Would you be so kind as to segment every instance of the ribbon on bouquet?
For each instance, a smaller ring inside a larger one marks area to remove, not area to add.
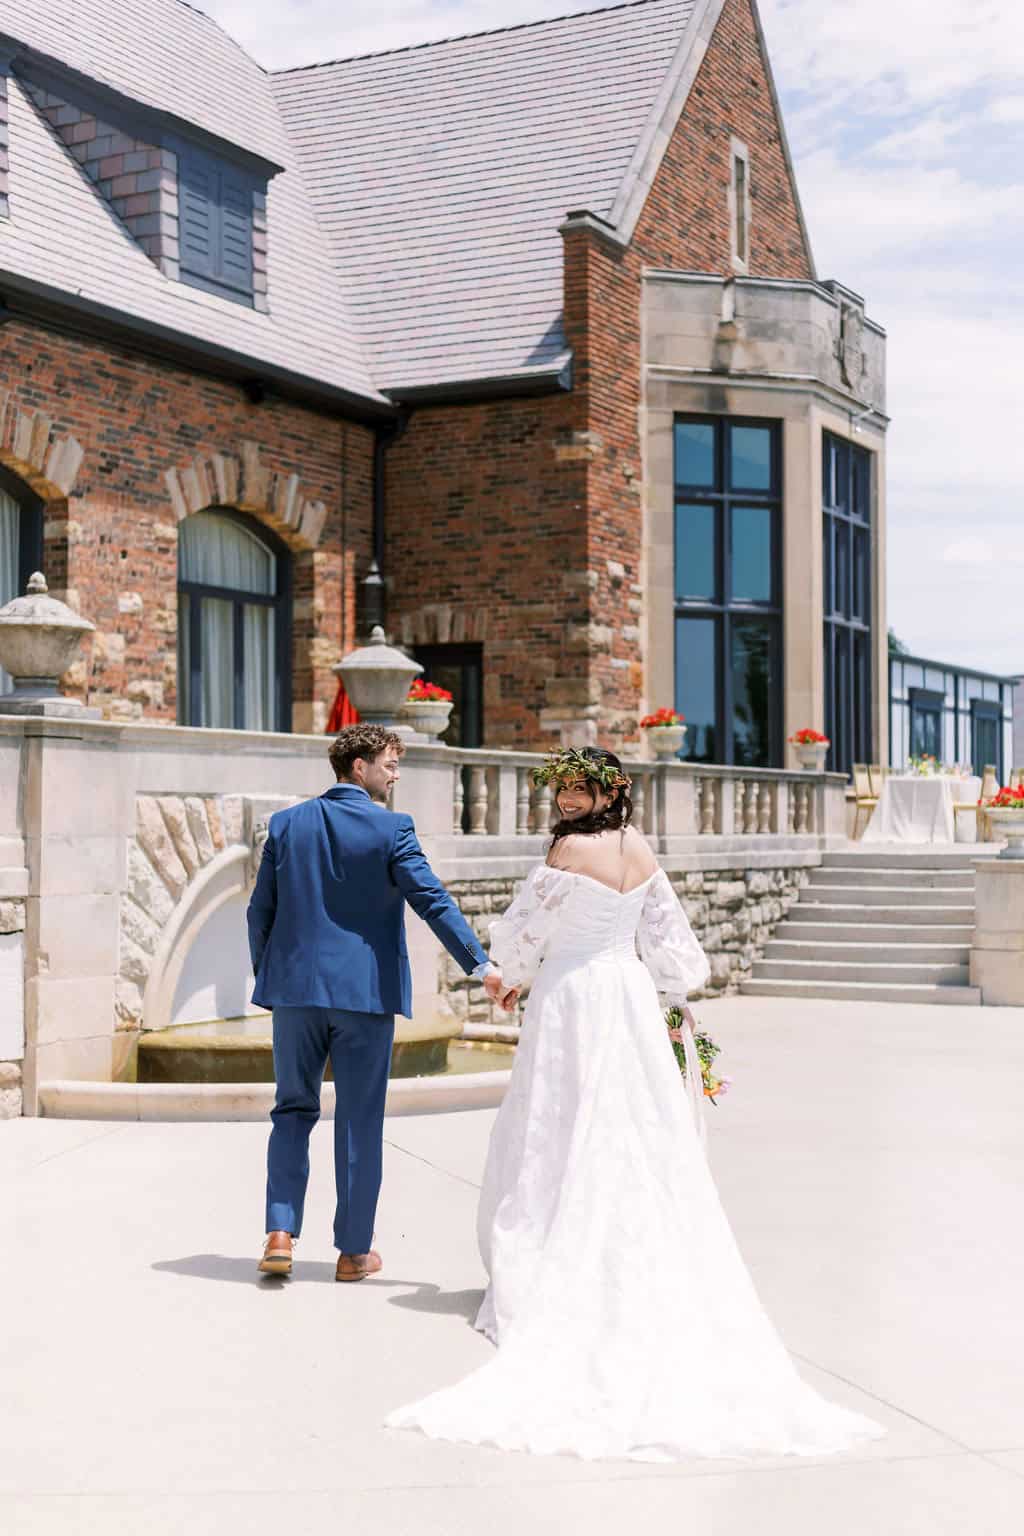
[[[706,1131],[702,1067],[696,1045],[692,1026],[685,1014],[681,1032],[686,1064],[685,1088],[689,1098],[695,1127],[701,1148],[706,1151],[707,1135]]]

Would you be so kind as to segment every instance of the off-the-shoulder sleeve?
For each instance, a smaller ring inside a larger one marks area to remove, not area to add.
[[[710,966],[665,872],[660,869],[652,880],[645,898],[637,937],[641,957],[653,975],[658,990],[673,1004],[683,1004],[689,995],[703,987],[710,975]]]
[[[534,979],[559,911],[572,892],[573,876],[542,863],[533,870],[504,914],[490,923],[490,958],[501,969],[503,981],[509,986],[522,987]]]

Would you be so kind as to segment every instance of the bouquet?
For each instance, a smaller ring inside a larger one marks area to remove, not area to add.
[[[729,1077],[715,1075],[712,1070],[714,1060],[720,1052],[720,1048],[704,1030],[696,1030],[693,1037],[700,1062],[704,1096],[713,1104],[717,1104],[717,1097],[728,1091],[732,1081]],[[683,1040],[683,1032],[688,1026],[683,1008],[675,1006],[667,1010],[665,1017],[673,1050],[681,1074],[685,1079],[687,1070]]]
[[[827,746],[831,744],[829,738],[821,733],[809,727],[805,727],[798,730],[788,739],[791,744],[803,746]]]

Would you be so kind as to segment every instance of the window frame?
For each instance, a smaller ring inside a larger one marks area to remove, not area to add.
[[[184,711],[180,689],[177,701],[177,724],[193,728],[252,730],[244,721],[244,608],[253,604],[275,609],[274,655],[276,671],[274,707],[275,724],[270,729],[284,734],[291,731],[292,697],[292,551],[274,531],[253,518],[232,508],[212,506],[202,511],[235,523],[259,541],[275,556],[276,594],[258,594],[180,578],[180,553],[176,589],[179,599],[183,593],[189,597],[189,647],[188,710]],[[233,670],[233,719],[244,723],[217,727],[203,727],[199,721],[202,671],[200,606],[203,598],[232,602]],[[177,644],[181,648],[181,614],[179,602]]]
[[[868,449],[823,429],[821,446],[822,584],[822,627],[824,666],[824,730],[830,741],[826,763],[828,770],[851,773],[853,763],[875,761],[874,682],[875,495],[874,456]],[[844,577],[846,610],[835,602],[840,570],[839,550],[846,548]],[[846,453],[845,485],[839,487],[832,475]],[[863,572],[863,600],[858,604],[858,569]],[[863,566],[858,559],[858,550],[863,549]]]
[[[256,197],[267,192],[267,181],[252,170],[209,148],[182,138],[172,137],[165,140],[166,147],[174,152],[177,160],[178,232],[178,276],[182,283],[249,307],[256,308],[256,251],[255,247]],[[188,263],[194,258],[186,237],[186,187],[189,170],[200,167],[216,178],[216,196],[205,197],[212,221],[211,236],[217,247],[215,270],[203,271]],[[242,185],[247,195],[248,243],[248,274],[244,283],[224,275],[224,246],[225,206],[224,179],[228,176]]]
[[[747,767],[783,767],[783,701],[785,684],[783,554],[784,508],[782,421],[776,418],[679,412],[673,416],[673,655],[677,658],[680,627],[687,619],[713,620],[715,664],[715,761],[735,767],[733,672],[733,629],[757,618],[766,622],[769,633],[771,671],[774,680],[768,720],[768,762]],[[733,567],[732,511],[734,507],[762,506],[770,511],[770,600],[764,601],[732,597]],[[680,505],[713,507],[715,519],[715,592],[713,598],[680,596],[677,589],[678,532],[675,509]],[[770,433],[769,489],[751,490],[731,483],[731,431],[746,426]],[[685,483],[675,447],[676,427],[689,423],[713,428],[713,488]],[[675,708],[682,710],[682,678],[678,660],[675,664]],[[697,763],[705,760],[688,756],[693,739],[684,743],[682,760]]]
[[[15,597],[24,595],[31,575],[44,569],[44,532],[43,528],[45,503],[41,497],[16,475],[0,464],[0,487],[18,506],[20,515],[18,569],[18,590]]]
[[[751,213],[750,178],[750,154],[748,146],[733,134],[730,138],[729,203],[731,263],[734,271],[744,274],[749,273],[750,259]],[[743,165],[743,183],[741,192],[737,171],[738,163]],[[743,236],[741,249],[741,231]]]

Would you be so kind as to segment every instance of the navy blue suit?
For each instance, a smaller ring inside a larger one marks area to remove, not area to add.
[[[411,978],[404,931],[404,907],[407,900],[468,974],[486,961],[486,953],[425,859],[410,816],[389,811],[356,785],[341,782],[322,795],[274,814],[247,914],[251,957],[256,979],[254,1002],[273,1010],[274,1065],[277,1090],[268,1155],[266,1229],[300,1233],[308,1172],[308,1140],[319,1115],[320,1089],[328,1055],[335,1079],[336,1246],[344,1253],[366,1253],[370,1248],[381,1174],[383,1115],[396,1011],[411,1018]]]

